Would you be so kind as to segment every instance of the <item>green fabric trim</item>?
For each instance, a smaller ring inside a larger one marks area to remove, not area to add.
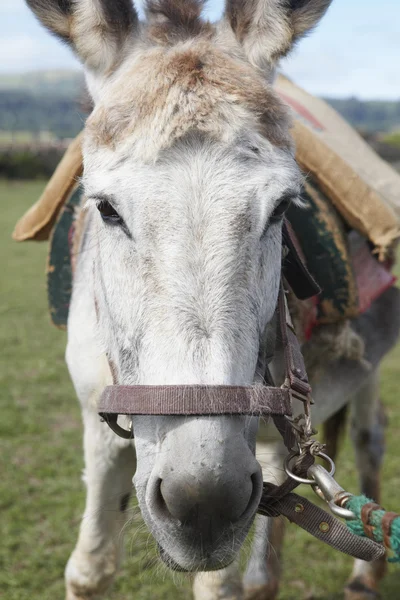
[[[289,209],[287,215],[292,225],[305,256],[308,268],[322,289],[319,299],[317,319],[318,323],[334,323],[343,319],[355,317],[359,314],[359,306],[356,281],[348,251],[347,233],[342,218],[329,200],[315,185],[312,180],[308,179],[302,198],[306,205],[305,209],[292,205]]]
[[[350,510],[356,515],[356,519],[348,521],[347,524],[352,533],[366,538],[366,536],[361,518],[361,512],[364,505],[373,501],[362,494],[361,496],[352,496],[346,503],[346,509]],[[388,560],[389,562],[396,563],[400,562],[400,515],[392,521],[390,540],[390,548],[393,554]],[[370,524],[373,528],[373,532],[374,540],[379,543],[383,543],[384,541],[381,523],[386,511],[382,510],[371,511]]]
[[[66,328],[68,318],[69,308],[72,290],[72,276],[71,253],[70,246],[72,242],[75,211],[81,200],[82,191],[79,187],[71,196],[61,211],[51,235],[48,260],[47,277],[47,282],[48,300],[51,319],[54,325],[62,329]]]

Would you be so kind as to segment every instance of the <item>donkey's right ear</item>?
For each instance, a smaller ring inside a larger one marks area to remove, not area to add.
[[[71,46],[87,70],[97,75],[108,75],[122,61],[127,47],[132,43],[139,23],[137,13],[131,0],[26,0],[27,4],[45,27]]]
[[[291,50],[296,42],[315,27],[330,6],[333,0],[225,0],[226,4],[225,13],[225,20],[230,26],[248,58],[251,63],[264,69],[275,68],[277,61]]]

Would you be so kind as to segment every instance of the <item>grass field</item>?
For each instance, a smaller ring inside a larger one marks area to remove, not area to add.
[[[55,135],[50,132],[45,131],[39,132],[37,135],[30,131],[13,131],[15,132],[0,130],[0,144],[10,144],[21,145],[28,144],[34,142],[36,143],[39,142],[43,143],[55,141],[57,139]]]
[[[63,569],[75,542],[84,503],[84,489],[81,480],[82,460],[80,415],[64,362],[65,334],[51,326],[47,312],[44,274],[47,248],[45,243],[17,244],[11,241],[10,235],[16,220],[37,198],[43,186],[41,182],[25,183],[0,183],[0,198],[2,210],[0,243],[1,267],[0,288],[1,344],[0,395],[0,448],[1,464],[0,499],[0,597],[6,600],[63,600]],[[284,555],[285,574],[281,600],[340,600],[343,583],[351,570],[351,560],[329,549],[291,525],[288,530]],[[115,600],[181,600],[190,598],[190,583],[183,578],[176,586],[165,570],[154,565],[152,545],[133,504],[132,509],[132,525],[126,529],[126,558],[120,576],[107,598]],[[383,472],[383,501],[388,509],[400,511],[400,466],[398,458],[399,448],[400,407],[398,403],[398,386],[400,347],[386,359],[382,375],[382,396],[388,412],[387,455]],[[357,491],[357,478],[353,464],[351,448],[347,442],[340,456],[338,473],[341,484],[350,490]],[[397,600],[400,596],[400,567],[390,566],[382,590],[385,600]]]

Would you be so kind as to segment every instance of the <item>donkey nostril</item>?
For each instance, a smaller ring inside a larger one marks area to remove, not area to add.
[[[200,485],[185,479],[168,478],[160,481],[159,492],[160,495],[159,504],[160,509],[165,511],[171,517],[181,522],[188,522],[193,519],[194,514],[198,514],[200,508],[205,502],[207,491]]]
[[[248,511],[251,515],[255,511],[260,501],[263,488],[263,478],[261,470],[258,470],[251,475],[252,489],[251,495],[247,506],[242,516],[243,517]]]
[[[166,517],[170,518],[171,516],[167,506],[164,499],[162,492],[162,486],[163,480],[160,478],[155,481],[153,491],[154,495],[153,496],[153,509],[157,512],[159,517]]]
[[[257,507],[262,491],[262,476],[259,470],[252,474],[223,483],[215,480],[211,477],[205,477],[201,479],[187,477],[183,478],[175,477],[167,477],[163,479],[158,479],[154,487],[153,506],[159,517],[166,517],[190,525],[198,527],[208,521],[212,522],[216,525],[226,523],[234,523],[240,520],[246,520],[252,517]]]

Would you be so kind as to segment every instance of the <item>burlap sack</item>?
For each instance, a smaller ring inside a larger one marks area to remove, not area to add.
[[[33,240],[40,241],[49,239],[50,234],[56,221],[58,215],[65,202],[68,201],[74,189],[78,187],[79,182],[79,178],[82,174],[83,168],[81,147],[83,134],[81,133],[72,141],[48,183],[42,195],[39,199],[17,223],[13,233],[13,239],[17,241],[22,241]]]
[[[313,97],[286,78],[280,75],[275,83],[277,91],[293,110],[295,119],[293,133],[296,144],[296,158],[305,173],[310,172],[319,186],[335,205],[349,225],[368,238],[376,247],[382,258],[400,236],[400,176],[386,162],[381,159],[343,118],[323,100]]]

